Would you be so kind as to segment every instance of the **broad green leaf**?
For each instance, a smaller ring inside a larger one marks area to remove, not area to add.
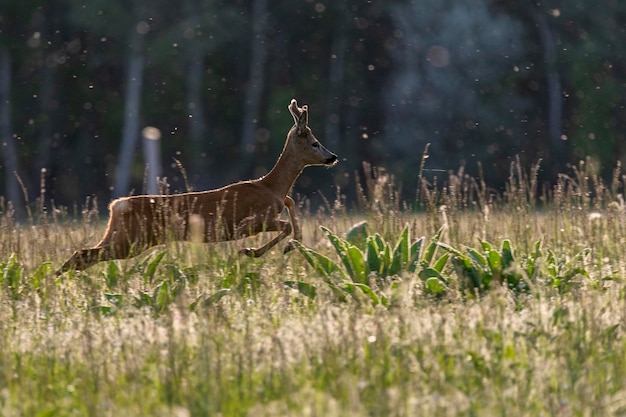
[[[469,284],[470,289],[477,289],[482,290],[483,287],[481,278],[482,274],[473,266],[469,257],[461,257],[453,256],[452,259],[453,264],[460,278]]]
[[[538,270],[537,260],[541,257],[541,246],[542,240],[535,241],[533,252],[529,258],[528,263],[526,269],[527,274],[529,279],[534,281]]]
[[[96,308],[99,308],[101,314],[102,314],[105,316],[112,316],[116,309],[116,307],[112,306],[99,306]]]
[[[425,282],[425,287],[427,291],[435,295],[439,295],[446,291],[446,287],[442,282],[441,280],[436,277],[429,277]]]
[[[360,247],[364,247],[366,240],[368,236],[367,229],[367,221],[361,221],[361,222],[354,224],[348,231],[346,235],[346,241],[356,246]]]
[[[556,278],[558,274],[558,273],[555,256],[553,251],[549,249],[547,250],[548,254],[546,262],[547,264],[547,269],[549,274],[551,278]]]
[[[436,242],[437,242],[440,240],[441,236],[442,235],[444,230],[445,230],[445,226],[442,226],[436,233],[433,237],[432,240]]]
[[[336,272],[340,274],[342,278],[346,278],[344,271],[334,262],[327,257],[311,249],[307,248],[299,242],[294,240],[292,241],[295,246],[313,268],[319,273],[323,275],[326,279],[330,279],[331,275]]]
[[[149,262],[145,271],[143,275],[144,282],[147,283],[151,283],[159,263],[160,263],[164,256],[166,252],[162,251],[156,255],[154,259]]]
[[[354,289],[358,289],[362,291],[366,295],[368,296],[374,305],[381,304],[381,299],[368,285],[359,283],[345,283],[342,287],[347,293],[354,295]]]
[[[403,263],[402,264],[403,258],[403,251],[401,246],[396,246],[392,253],[391,263],[389,267],[387,275],[392,276],[397,275],[401,272]]]
[[[407,267],[410,272],[415,272],[418,265],[421,253],[421,249],[423,244],[425,240],[425,236],[422,236],[411,245],[409,259]]]
[[[487,261],[484,255],[472,248],[466,248],[466,250],[472,260],[479,265],[482,269],[486,269],[487,265]]]
[[[440,245],[437,241],[433,240],[426,247],[422,261],[423,264],[430,265],[431,262],[433,258],[437,248]]]
[[[156,287],[153,296],[153,304],[158,311],[163,311],[171,301],[169,290],[169,285],[167,281],[164,281]]]
[[[433,270],[434,269],[440,273],[443,269],[447,263],[448,260],[450,256],[450,253],[446,253],[440,257],[435,263],[433,266]]]
[[[351,268],[352,272],[352,277],[353,281],[361,283],[366,283],[367,281],[368,270],[366,261],[364,256],[362,252],[355,246],[347,244],[347,254]]]
[[[107,301],[115,306],[119,306],[121,303],[123,298],[123,294],[113,293],[105,293],[104,296]]]
[[[382,264],[380,252],[373,236],[367,237],[366,248],[366,253],[368,269],[371,273],[372,272],[379,274],[383,271],[381,271]]]
[[[164,265],[164,266],[167,273],[167,276],[169,276],[172,282],[178,282],[185,279],[185,276],[178,264],[174,263],[168,263]]]
[[[581,275],[586,277],[590,277],[588,273],[584,268],[580,267],[576,267],[576,268],[571,269],[565,273],[561,277],[563,281],[569,281],[577,275]]]
[[[50,262],[45,262],[41,264],[34,272],[31,278],[31,284],[35,290],[40,288],[42,283],[47,275],[51,272],[52,266]]]
[[[296,281],[291,280],[287,281],[284,281],[284,285],[297,290],[303,295],[312,299],[316,297],[317,290],[315,286],[309,283],[301,281]]]
[[[206,307],[209,306],[216,304],[219,301],[224,297],[229,294],[230,294],[231,290],[227,288],[221,288],[207,297],[207,298],[202,301],[202,305]]]
[[[379,252],[383,252],[385,250],[386,244],[380,235],[381,234],[375,234],[374,239],[377,246]]]
[[[481,240],[480,239],[481,246],[484,252],[488,253],[489,251],[493,250],[492,246],[489,242]]]
[[[410,243],[410,234],[409,227],[408,225],[403,229],[394,249],[393,259],[399,256],[401,265],[400,266],[401,269],[405,267],[409,261]]]
[[[227,288],[222,288],[208,296],[204,295],[199,296],[196,300],[189,305],[189,310],[194,311],[199,304],[205,307],[208,307],[215,304],[225,296],[230,294],[231,290]]]
[[[435,242],[436,246],[437,246],[445,250],[453,255],[458,258],[467,258],[467,256],[462,253],[458,250],[448,244],[441,242]]]
[[[501,254],[502,256],[502,268],[505,269],[509,267],[513,262],[514,261],[512,247],[511,249],[511,244],[510,240],[506,239],[502,242]]]
[[[384,276],[388,276],[393,261],[392,256],[392,251],[389,245],[385,243],[383,252],[381,252],[381,258],[383,265],[382,274],[380,275]]]
[[[20,294],[20,284],[23,273],[23,268],[19,262],[18,257],[16,253],[12,253],[9,258],[8,262],[3,265],[2,282],[2,286],[10,290],[11,296],[15,299],[19,298]]]
[[[148,293],[142,291],[142,292],[139,293],[139,296],[135,296],[134,299],[134,303],[135,307],[151,306],[154,302],[153,297]]]
[[[380,302],[382,306],[387,307],[388,307],[388,299],[384,294],[380,294],[379,297]]]
[[[496,272],[496,270],[499,274],[502,270],[502,259],[499,253],[498,252],[494,250],[490,250],[488,253],[488,261],[490,269],[494,272]]]
[[[418,276],[424,281],[428,280],[430,278],[435,278],[440,279],[447,282],[447,280],[442,276],[440,272],[435,269],[431,267],[428,267],[423,269],[419,272]]]
[[[421,279],[425,281],[426,280],[430,277],[434,276],[437,272],[433,268],[429,267],[425,267],[419,271],[418,276]]]
[[[348,253],[348,243],[336,235],[329,229],[321,225],[320,228],[324,232],[325,232],[332,245],[335,249],[339,256],[347,272],[350,277],[354,277],[355,273],[352,268]]]
[[[340,256],[345,252],[346,248],[345,241],[336,235],[329,229],[324,226],[320,226],[320,228],[327,236],[335,249]]]
[[[107,269],[105,275],[105,279],[106,285],[109,290],[115,289],[119,280],[121,277],[121,271],[117,263],[113,261],[109,261],[107,265]]]
[[[345,302],[347,299],[346,295],[347,291],[344,290],[344,289],[337,285],[329,281],[326,282],[326,283],[330,289],[331,289],[335,296],[339,297],[338,298],[341,302]],[[343,285],[345,284],[340,284]]]

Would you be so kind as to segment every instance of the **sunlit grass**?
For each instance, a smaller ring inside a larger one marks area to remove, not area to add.
[[[318,274],[297,250],[282,256],[282,246],[259,260],[237,256],[237,249],[256,241],[214,244],[175,243],[153,249],[131,260],[101,263],[84,272],[55,277],[52,272],[77,248],[97,241],[104,227],[90,207],[78,217],[60,212],[37,213],[27,222],[16,226],[6,213],[0,222],[0,415],[179,416],[204,415],[239,416],[377,416],[540,415],[551,416],[626,414],[626,286],[625,215],[620,193],[624,184],[604,187],[591,175],[568,179],[545,194],[544,202],[529,199],[531,179],[515,173],[505,193],[494,197],[464,176],[450,176],[441,191],[424,188],[418,212],[394,203],[387,184],[370,184],[366,209],[355,214],[339,202],[316,213],[303,213],[304,246],[342,265],[342,261],[320,224],[343,238],[354,223],[365,219],[370,236],[377,233],[393,247],[407,225],[411,242],[425,235],[426,242],[443,229],[438,241],[466,256],[468,249],[480,251],[483,240],[500,253],[501,241],[509,239],[517,265],[541,242],[536,275],[522,291],[494,280],[489,289],[468,290],[451,260],[441,271],[448,285],[441,295],[429,292],[419,266],[394,276],[370,276],[365,285],[388,301],[383,305],[360,292],[339,296],[328,283],[340,278]],[[306,283],[299,289],[285,285],[286,281]],[[491,265],[482,272],[488,274],[498,269]]]

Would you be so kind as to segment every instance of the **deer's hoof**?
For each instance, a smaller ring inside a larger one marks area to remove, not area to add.
[[[256,258],[257,256],[256,249],[254,248],[245,248],[241,250],[240,249],[239,254],[244,255],[250,257]]]
[[[283,251],[283,254],[286,254],[291,251],[295,249],[295,244],[294,246],[293,241],[290,241],[285,247]]]

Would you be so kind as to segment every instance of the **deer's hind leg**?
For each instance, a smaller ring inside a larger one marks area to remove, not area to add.
[[[102,261],[127,258],[131,256],[131,247],[130,243],[113,245],[109,242],[103,239],[99,244],[92,248],[82,249],[75,251],[73,255],[66,261],[56,273],[57,276],[63,273],[71,270],[80,271],[84,270]]]
[[[145,240],[138,239],[134,242],[130,240],[131,236],[139,237],[135,230],[139,230],[139,222],[116,208],[120,206],[114,202],[111,207],[111,212],[110,217],[105,234],[98,244],[91,248],[82,249],[75,251],[68,261],[66,261],[56,273],[58,275],[71,270],[79,271],[84,270],[102,261],[117,259],[125,259],[133,256],[143,249],[149,246],[145,244]],[[121,208],[125,207],[122,203]]]
[[[75,251],[73,255],[66,261],[56,273],[57,277],[65,272],[72,270],[80,271],[86,269],[91,266],[101,261],[102,256],[101,255],[103,248],[96,247],[94,248],[84,249]]]

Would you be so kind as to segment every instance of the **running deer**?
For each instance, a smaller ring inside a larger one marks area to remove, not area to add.
[[[292,100],[288,107],[295,123],[288,133],[282,153],[271,171],[259,179],[239,182],[214,190],[168,195],[140,195],[116,199],[109,206],[110,215],[104,236],[95,247],[76,251],[70,259],[57,271],[57,276],[69,270],[83,270],[101,261],[130,258],[153,246],[162,244],[169,240],[200,240],[206,242],[235,240],[263,232],[281,232],[260,248],[245,248],[238,252],[251,257],[260,257],[293,232],[296,240],[302,240],[301,231],[297,223],[294,200],[288,195],[295,181],[305,167],[312,165],[333,166],[337,161],[337,156],[324,147],[316,138],[308,125],[308,109],[306,105],[298,107],[296,100]],[[281,220],[280,215],[286,207],[290,221]],[[291,242],[284,248],[284,254],[293,248]]]

